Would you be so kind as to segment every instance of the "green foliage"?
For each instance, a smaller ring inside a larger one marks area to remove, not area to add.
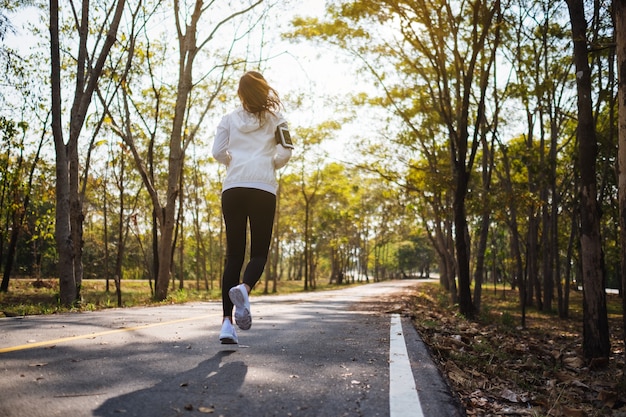
[[[314,40],[333,41],[344,47],[346,46],[346,40],[356,38],[369,39],[369,33],[365,30],[361,28],[355,28],[346,21],[338,20],[331,22],[323,22],[316,18],[307,18],[297,17],[292,21],[292,25],[297,29],[293,32],[282,35],[287,39],[294,39],[299,37],[303,37],[307,39]]]

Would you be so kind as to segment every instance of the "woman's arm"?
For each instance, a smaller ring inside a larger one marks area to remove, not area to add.
[[[276,153],[274,157],[274,165],[275,169],[279,169],[285,166],[289,160],[292,154],[292,149],[286,148],[281,145],[277,144],[276,147]]]
[[[215,159],[219,162],[227,166],[228,166],[231,160],[231,157],[228,151],[229,139],[229,131],[228,126],[226,121],[226,117],[223,117],[217,128],[216,134],[212,150],[212,154]]]

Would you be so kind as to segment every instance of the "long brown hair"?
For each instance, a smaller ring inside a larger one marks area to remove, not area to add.
[[[282,105],[277,92],[269,85],[261,73],[254,71],[248,71],[240,78],[238,90],[238,95],[242,103],[243,108],[247,111],[257,116],[261,122],[266,112],[274,114],[279,110]]]

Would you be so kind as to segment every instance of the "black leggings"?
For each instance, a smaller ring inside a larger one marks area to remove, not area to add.
[[[247,224],[249,219],[251,240],[250,249],[250,259],[244,271],[243,282],[251,288],[258,282],[264,270],[270,247],[276,203],[276,196],[269,192],[252,188],[233,188],[222,192],[222,210],[226,228],[227,249],[226,254],[226,263],[222,281],[222,299],[224,316],[232,316],[233,306],[228,294],[230,289],[239,284],[241,272],[245,257]]]

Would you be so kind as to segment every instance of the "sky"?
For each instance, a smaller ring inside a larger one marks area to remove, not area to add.
[[[337,117],[332,106],[328,102],[339,104],[342,101],[348,100],[350,94],[369,89],[366,85],[359,84],[355,75],[357,68],[352,58],[333,47],[305,41],[296,42],[280,41],[271,46],[271,55],[278,56],[269,62],[265,76],[281,94],[304,94],[311,102],[313,107],[309,111],[291,112],[291,120],[299,125],[309,126]],[[326,0],[306,0],[292,2],[282,20],[288,22],[295,16],[324,18]],[[344,156],[349,152],[348,140],[333,140],[329,150],[335,152],[339,149]],[[353,125],[345,136],[359,136]],[[288,23],[283,30],[289,30]]]
[[[355,66],[346,55],[333,48],[305,41],[293,42],[283,40],[279,35],[284,31],[290,30],[291,19],[296,16],[314,16],[323,19],[327,0],[279,1],[270,13],[275,13],[276,19],[272,15],[268,20],[271,26],[263,35],[264,42],[263,57],[273,57],[264,64],[264,75],[285,101],[289,104],[289,98],[299,95],[305,96],[305,105],[297,109],[285,108],[286,116],[292,126],[312,127],[328,119],[332,119],[338,117],[333,112],[333,103],[338,103],[348,99],[349,95],[366,88],[355,83]],[[12,21],[17,30],[17,34],[9,34],[5,40],[7,45],[25,48],[33,43],[33,38],[23,26],[35,19],[37,11],[27,10],[17,15],[11,16]],[[347,159],[351,151],[350,140],[367,132],[358,132],[358,124],[348,127],[335,138],[326,142],[325,151],[339,159]],[[261,40],[252,38],[247,43],[253,45]]]

